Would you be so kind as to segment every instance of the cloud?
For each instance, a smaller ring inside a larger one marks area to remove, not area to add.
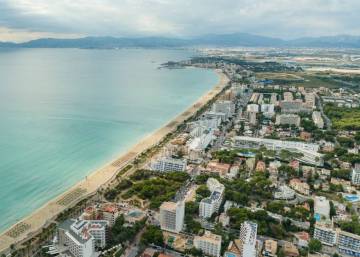
[[[36,35],[52,35],[62,37],[68,35],[83,35],[140,36],[157,35],[166,36],[190,36],[202,34],[244,32],[284,38],[311,36],[345,34],[360,34],[360,21],[358,17],[360,12],[360,1],[354,0],[221,0],[112,0],[0,0],[0,27],[6,28],[8,32],[13,30],[13,36],[18,32],[26,39],[26,32],[32,38]],[[0,41],[4,34],[0,32]]]

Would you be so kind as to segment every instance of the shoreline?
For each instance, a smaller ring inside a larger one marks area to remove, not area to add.
[[[20,243],[36,235],[41,229],[49,224],[62,212],[75,205],[82,200],[94,194],[100,189],[112,182],[116,177],[117,174],[143,152],[159,143],[163,139],[170,133],[176,131],[177,127],[197,113],[198,110],[204,106],[226,87],[229,81],[228,77],[221,70],[215,70],[219,77],[219,79],[215,86],[203,95],[184,111],[153,132],[143,138],[137,143],[121,154],[115,159],[93,172],[61,194],[47,202],[42,206],[31,213],[21,220],[11,226],[4,231],[0,233],[0,253],[9,249],[11,245]]]

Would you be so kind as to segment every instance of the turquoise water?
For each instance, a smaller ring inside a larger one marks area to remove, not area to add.
[[[197,69],[181,69],[175,70],[157,69],[161,63],[171,60],[181,60],[189,57],[194,53],[177,50],[91,50],[69,49],[19,49],[17,50],[0,50],[0,231],[4,229],[33,211],[55,196],[61,193],[93,171],[110,161],[145,136],[164,124],[177,114],[183,111],[208,90],[218,81],[217,75],[212,71]]]

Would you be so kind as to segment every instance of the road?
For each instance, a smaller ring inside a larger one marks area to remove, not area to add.
[[[327,130],[331,130],[332,128],[332,123],[330,119],[326,116],[323,110],[323,106],[320,98],[316,93],[316,96],[318,104],[319,109],[323,117],[326,124],[326,126]]]

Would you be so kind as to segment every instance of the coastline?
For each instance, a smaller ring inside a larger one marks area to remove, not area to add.
[[[226,87],[229,80],[227,76],[219,70],[214,70],[219,76],[219,80],[215,86],[209,91],[208,91],[183,112],[149,135],[144,138],[114,160],[93,172],[88,176],[58,196],[44,204],[44,205],[0,234],[0,253],[7,250],[12,245],[24,241],[35,235],[45,226],[49,224],[63,211],[73,206],[85,198],[92,195],[102,188],[112,182],[120,170],[130,163],[143,152],[157,144],[170,133],[176,131],[177,127],[186,120],[194,115],[201,108],[205,105]]]

